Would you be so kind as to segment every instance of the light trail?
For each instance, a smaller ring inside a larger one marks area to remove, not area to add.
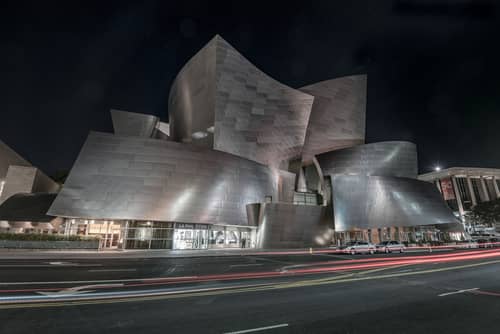
[[[482,262],[449,267],[439,268],[402,273],[392,273],[380,275],[355,277],[344,277],[336,279],[332,278],[328,280],[323,279],[289,283],[267,284],[213,288],[177,291],[162,289],[153,291],[149,290],[130,292],[109,292],[94,294],[98,296],[83,295],[67,296],[61,297],[61,300],[56,301],[46,296],[31,297],[25,296],[13,297],[0,297],[0,309],[38,308],[47,307],[57,307],[81,305],[91,305],[106,304],[128,302],[139,302],[159,300],[212,296],[241,293],[257,292],[313,286],[365,281],[372,280],[419,275],[471,268],[500,263],[500,260]],[[469,292],[478,294],[479,290]],[[495,293],[485,293],[483,294],[495,295]]]
[[[247,280],[266,278],[275,278],[291,276],[334,273],[339,272],[372,269],[399,266],[417,265],[415,264],[441,263],[476,260],[500,256],[500,249],[488,250],[469,251],[451,254],[412,256],[376,258],[321,262],[309,264],[314,268],[301,268],[282,271],[271,271],[205,275],[186,277],[160,277],[156,278],[115,280],[91,281],[49,282],[33,282],[32,285],[41,285],[97,283],[115,283],[119,282],[124,284],[119,288],[126,288],[152,286],[193,283],[224,281]],[[0,290],[0,293],[21,293],[55,291],[59,291],[65,289],[65,287],[41,287],[22,289],[8,289]],[[28,282],[13,282],[9,283],[2,283],[2,285],[13,286],[31,284]],[[113,289],[113,286],[103,285],[94,289]],[[320,267],[325,264],[332,265],[327,267]]]
[[[444,245],[436,246],[413,246],[405,247],[404,250],[417,251],[424,251],[431,252],[434,250],[447,250],[466,249],[489,248],[500,247],[500,242],[488,242],[486,243],[473,245],[467,244]],[[267,251],[254,252],[244,253],[249,256],[268,255],[290,255],[313,254],[326,254],[324,253],[333,254],[350,254],[350,252],[340,249],[331,248],[325,249],[314,249],[312,248],[307,250],[274,251]]]

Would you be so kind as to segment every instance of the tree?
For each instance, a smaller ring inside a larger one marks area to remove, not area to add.
[[[476,224],[486,224],[492,226],[497,222],[500,222],[500,198],[492,201],[479,203],[467,214],[467,218],[469,219],[471,223]]]

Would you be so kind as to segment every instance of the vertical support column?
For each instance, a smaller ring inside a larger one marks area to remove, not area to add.
[[[485,179],[481,175],[480,180],[480,181],[482,189],[484,195],[485,201],[490,201],[490,198],[486,183]]]
[[[307,187],[305,175],[303,168],[301,167],[299,170],[299,174],[297,180],[297,191],[300,192],[305,192],[307,191]]]
[[[467,183],[471,198],[473,207],[474,206],[477,205],[477,201],[473,187],[471,178],[468,176],[465,178],[467,179]]]
[[[128,236],[129,222],[130,221],[126,221],[125,226],[123,230],[122,243],[122,249],[126,249],[126,244]]]
[[[500,192],[497,182],[497,177],[495,176],[493,176],[493,179],[492,179],[495,192],[496,196],[496,198],[500,198]]]
[[[456,178],[455,176],[451,176],[452,183],[455,195],[456,198],[459,211],[460,219],[461,217],[462,222],[464,222],[464,211],[462,199],[457,183]]]
[[[1,198],[1,194],[2,194],[5,183],[5,181],[0,181],[0,196]]]
[[[441,188],[440,181],[439,179],[434,182],[434,183],[439,192],[443,195],[442,189]]]
[[[67,236],[69,235],[69,231],[71,222],[71,220],[67,218],[65,218],[65,224],[64,235]]]
[[[106,226],[105,233],[104,244],[103,248],[109,248],[107,247],[108,241],[108,236],[110,228],[110,222],[108,221],[106,221]]]

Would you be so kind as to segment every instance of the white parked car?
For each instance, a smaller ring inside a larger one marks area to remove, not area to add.
[[[477,241],[472,239],[470,240],[466,240],[459,243],[458,244],[458,248],[479,248],[479,245]]]
[[[365,241],[352,241],[347,243],[346,244],[343,248],[342,246],[341,249],[344,253],[348,253],[353,255],[356,254],[367,253],[374,254],[374,253],[376,249],[375,245]]]
[[[405,245],[397,241],[391,240],[393,241],[384,241],[376,245],[376,248],[377,252],[389,253],[394,252],[398,252],[403,253],[405,250]]]

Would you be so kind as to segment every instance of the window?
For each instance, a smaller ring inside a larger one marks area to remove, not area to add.
[[[299,192],[295,192],[294,195],[293,204],[298,205],[318,205],[318,195],[315,193]]]

